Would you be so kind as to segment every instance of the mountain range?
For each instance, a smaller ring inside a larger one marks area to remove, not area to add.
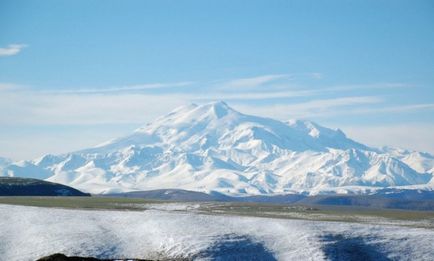
[[[0,175],[7,176],[37,178],[72,186],[86,192],[101,194],[161,189],[181,189],[209,193],[217,193],[234,196],[287,194],[298,193],[313,195],[338,193],[349,194],[364,194],[387,188],[432,190],[434,186],[434,156],[426,153],[388,147],[375,148],[362,144],[347,137],[341,130],[330,129],[307,120],[292,120],[285,122],[273,119],[248,115],[238,112],[223,102],[214,102],[208,104],[183,106],[137,129],[130,135],[109,141],[95,147],[60,155],[46,155],[35,160],[14,162],[6,159],[0,159]]]

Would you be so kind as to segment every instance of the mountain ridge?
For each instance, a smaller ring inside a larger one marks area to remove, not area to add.
[[[291,120],[287,122],[240,113],[223,102],[214,102],[202,105],[193,104],[180,107],[137,129],[130,135],[109,141],[94,147],[62,155],[46,155],[36,160],[10,164],[3,167],[2,173],[6,176],[38,176],[47,180],[73,186],[92,193],[110,193],[158,189],[182,189],[209,193],[214,192],[230,195],[250,195],[300,193],[320,194],[333,192],[338,193],[361,193],[387,187],[414,188],[433,189],[434,156],[418,152],[413,152],[390,148],[373,148],[350,139],[339,129],[335,130],[324,127],[311,121]]]

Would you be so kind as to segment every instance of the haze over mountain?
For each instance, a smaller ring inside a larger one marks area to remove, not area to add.
[[[392,148],[372,148],[350,139],[340,130],[333,130],[309,121],[293,120],[286,122],[243,114],[233,109],[223,102],[215,102],[203,105],[193,104],[179,108],[134,131],[131,135],[110,141],[95,147],[62,155],[46,155],[35,160],[11,163],[5,160],[0,170],[4,176],[32,177],[69,185],[84,191],[94,193],[107,193],[159,189],[184,189],[209,193],[217,192],[229,195],[246,195],[306,192],[310,194],[327,193],[363,193],[386,187],[429,189],[434,188],[434,156],[429,154]]]

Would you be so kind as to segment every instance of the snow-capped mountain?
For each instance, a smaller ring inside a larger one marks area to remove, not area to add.
[[[390,148],[376,149],[351,140],[340,130],[329,129],[309,121],[293,120],[286,122],[243,114],[233,109],[222,101],[203,105],[191,105],[179,108],[134,131],[131,135],[110,141],[95,147],[63,155],[47,155],[33,161],[10,164],[2,169],[3,175],[34,177],[68,185],[92,193],[103,193],[142,190],[175,188],[206,192],[217,192],[234,195],[306,192],[311,194],[331,192],[347,193],[372,191],[376,188],[417,186],[425,188],[434,188],[433,170],[434,156],[425,153],[413,152]]]
[[[12,161],[11,160],[6,158],[0,157],[0,175],[3,171],[3,167],[4,168],[12,163]]]

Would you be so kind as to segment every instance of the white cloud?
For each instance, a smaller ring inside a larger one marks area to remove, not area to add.
[[[358,84],[352,84],[344,85],[332,86],[321,89],[324,91],[330,92],[339,91],[347,91],[365,89],[390,89],[403,88],[414,87],[413,85],[406,83],[392,82],[386,82],[382,83],[378,83]]]
[[[277,118],[282,120],[286,120],[292,118],[306,118],[315,119],[319,118],[355,115],[384,114],[412,112],[428,110],[434,110],[434,104],[430,103],[426,104],[414,104],[395,106],[386,106],[381,102],[383,102],[382,98],[374,96],[357,96],[355,97],[346,97],[330,99],[314,99],[306,102],[296,103],[257,105],[241,104],[235,105],[239,110],[258,115]],[[375,108],[371,106],[375,104]]]
[[[0,91],[9,91],[14,90],[20,87],[21,86],[15,85],[17,84],[5,83],[0,83]]]
[[[402,106],[382,106],[383,98],[375,96],[355,96],[330,99],[313,99],[309,101],[296,103],[259,105],[257,102],[247,103],[248,100],[302,96],[309,97],[318,94],[313,91],[307,90],[274,92],[244,93],[215,93],[211,92],[206,95],[199,93],[181,94],[171,93],[149,94],[143,93],[117,92],[112,90],[104,92],[83,92],[79,93],[67,92],[50,93],[38,91],[28,88],[20,88],[16,85],[3,83],[0,87],[0,126],[20,126],[79,125],[94,126],[104,124],[113,124],[117,125],[128,124],[141,125],[169,112],[178,106],[184,105],[188,103],[213,99],[235,100],[228,105],[248,114],[258,115],[285,120],[292,118],[308,118],[335,117],[343,114],[348,115],[383,113],[397,113],[411,111],[434,110],[434,104],[414,104]],[[421,128],[412,125],[407,127],[403,125],[374,127],[370,126],[342,128],[348,131],[349,135],[362,142],[378,146],[383,145],[399,146],[433,152],[433,143],[434,124]],[[38,143],[40,147],[29,150],[28,154],[45,151],[49,148],[56,152],[66,148],[70,150],[78,148],[72,142],[61,144],[62,136],[51,138],[42,134],[36,138],[42,141],[52,141],[51,146]],[[24,149],[27,143],[19,140],[31,140],[30,135],[26,138],[0,137],[0,147],[3,147],[1,154],[7,152],[6,148],[13,148],[12,143],[17,142]],[[88,143],[79,143],[84,147],[92,145],[95,135],[87,133],[87,137],[82,138]],[[100,137],[117,136],[110,129]],[[68,141],[80,137],[69,132]],[[13,156],[15,158],[26,153],[17,151]],[[146,85],[156,88],[161,85]],[[98,142],[106,139],[94,139]],[[56,144],[60,144],[56,150]],[[89,128],[82,126],[83,129]]]
[[[20,44],[11,44],[6,47],[0,48],[0,57],[3,56],[12,56],[18,54],[21,50],[27,46],[28,45]]]
[[[293,118],[326,119],[327,117],[336,119],[343,115],[360,115],[398,113],[434,110],[434,104],[386,105],[380,96],[349,96],[349,91],[357,89],[404,88],[411,86],[403,83],[380,83],[334,86],[319,88],[293,88],[297,85],[289,85],[290,74],[276,74],[240,79],[236,79],[218,84],[210,83],[199,89],[199,83],[191,82],[153,83],[103,88],[74,89],[66,90],[39,90],[10,83],[0,83],[0,126],[22,126],[77,125],[80,133],[53,137],[44,134],[22,137],[0,137],[0,153],[4,153],[11,149],[16,151],[12,157],[16,158],[20,155],[45,152],[63,152],[93,145],[98,142],[104,141],[106,137],[117,137],[112,128],[101,134],[102,139],[95,139],[99,134],[84,133],[83,130],[99,125],[112,124],[119,126],[141,125],[169,112],[176,107],[193,102],[205,102],[211,100],[230,100],[229,105],[244,113],[286,120]],[[404,125],[374,127],[370,126],[344,128],[353,137],[363,142],[377,146],[388,145],[399,146],[433,152],[434,144],[432,137],[434,125],[428,125],[424,128],[409,126]],[[277,98],[294,98],[303,97],[310,100],[305,102],[289,103],[271,103]],[[31,141],[31,137],[44,142],[40,142],[27,152],[23,152]],[[321,95],[329,95],[338,90],[340,98],[322,99]],[[175,92],[170,88],[188,86],[189,92],[183,92],[184,87]],[[68,142],[79,137],[84,143],[80,143]],[[311,78],[323,76],[311,74]],[[151,94],[159,89],[158,94]],[[412,137],[405,137],[410,132]],[[17,147],[12,146],[16,143]]]
[[[355,115],[360,114],[358,115],[369,114],[377,114],[384,113],[382,114],[392,113],[396,113],[411,112],[423,110],[434,110],[434,103],[423,103],[421,104],[412,104],[396,106],[388,106],[372,108],[354,108],[350,110],[342,111],[336,114],[337,115],[349,115],[347,114]]]
[[[407,112],[421,110],[433,110],[434,108],[434,104],[409,104],[411,105],[390,106],[379,108],[361,108],[355,109],[350,112],[352,114],[362,114],[381,113],[394,113]]]
[[[90,124],[108,124],[141,123],[143,124],[152,120],[159,116],[167,113],[176,107],[193,102],[211,100],[246,99],[252,100],[276,97],[290,97],[304,95],[309,95],[309,93],[299,92],[289,92],[238,94],[183,94],[169,93],[159,94],[112,92],[85,92],[81,93],[63,92],[54,93],[37,91],[30,89],[18,89],[18,91],[9,91],[0,89],[0,122],[5,125],[30,124],[42,125],[47,124]]]
[[[349,137],[366,144],[377,147],[388,146],[398,147],[428,152],[434,154],[434,140],[433,136],[434,130],[434,124],[410,123],[412,124],[397,124],[373,126],[339,126]]]
[[[310,77],[314,79],[317,79],[318,80],[323,78],[325,76],[321,73],[317,72],[311,72],[313,73],[309,73]]]
[[[115,128],[110,125],[90,125],[79,128],[62,128],[60,132],[55,126],[52,130],[39,131],[32,129],[29,131],[22,131],[19,129],[28,128],[32,128],[32,126],[3,128],[0,137],[0,156],[6,156],[14,160],[31,160],[46,154],[61,154],[79,150],[85,148],[91,147],[111,139],[130,134],[137,126],[124,125],[117,125]]]
[[[229,100],[233,99],[244,100],[252,100],[273,98],[307,96],[311,95],[310,91],[299,91],[251,93],[208,93],[207,95],[199,93],[180,94],[174,93],[165,93],[155,94],[143,93],[117,92],[112,89],[108,91],[92,90],[91,89],[81,92],[76,92],[72,90],[54,92],[38,91],[27,88],[15,88],[8,92],[8,88],[15,85],[3,84],[4,88],[0,88],[0,122],[5,125],[30,124],[42,125],[59,124],[75,124],[79,125],[139,123],[143,124],[152,120],[159,116],[167,113],[176,107],[193,102],[212,100]],[[156,84],[151,87],[156,87],[162,85]],[[152,86],[147,84],[146,88]],[[176,84],[166,84],[172,86]]]
[[[222,89],[226,89],[235,88],[234,90],[239,89],[249,88],[253,88],[258,87],[263,85],[277,80],[287,78],[291,76],[288,74],[272,74],[270,75],[265,75],[248,78],[244,78],[236,79],[225,82],[219,84]]]
[[[358,96],[354,97],[346,97],[330,99],[316,99],[305,102],[286,104],[277,104],[260,106],[242,105],[237,106],[240,110],[259,115],[270,117],[270,116],[284,120],[291,118],[308,118],[328,116],[337,112],[342,111],[343,106],[344,107],[360,105],[373,104],[382,102],[381,98],[374,96]],[[348,111],[346,108],[344,111]]]
[[[229,104],[243,112],[286,120],[290,118],[310,118],[335,117],[341,115],[351,115],[381,113],[396,113],[409,111],[428,110],[434,109],[434,104],[415,104],[403,106],[397,106],[381,107],[383,100],[376,96],[354,96],[329,99],[313,99],[306,102],[257,105],[254,100],[277,98],[308,97],[315,95],[315,91],[304,90],[294,91],[243,93],[215,93],[211,92],[207,94],[195,93],[163,93],[157,94],[118,92],[113,91],[101,92],[83,92],[75,93],[66,91],[56,93],[40,92],[29,89],[7,90],[16,85],[0,84],[0,123],[9,125],[18,124],[100,124],[145,123],[157,117],[170,111],[175,107],[193,102],[205,102],[209,100],[235,100]],[[250,100],[253,103],[245,103]],[[375,108],[370,105],[376,104]]]
[[[117,87],[101,88],[76,89],[59,90],[49,91],[48,92],[53,93],[57,93],[86,94],[99,93],[122,92],[129,92],[145,90],[159,89],[175,87],[180,87],[189,86],[195,83],[191,81],[185,81],[183,82],[161,83],[152,83],[132,85],[121,86]]]
[[[206,95],[193,95],[190,99],[199,100],[245,100],[243,101],[252,100],[261,100],[279,98],[283,98],[304,97],[311,96],[316,94],[316,91],[310,90],[293,90],[291,91],[282,91],[260,92],[245,92],[229,93],[219,92],[215,93],[211,92]]]
[[[184,96],[168,95],[164,96],[158,95],[136,94],[89,94],[85,95],[69,94],[54,94],[27,92],[23,92],[16,93],[2,93],[0,97],[0,122],[5,125],[30,124],[42,125],[57,124],[77,124],[81,125],[90,124],[108,124],[113,123],[117,124],[128,123],[145,123],[171,110],[175,107],[189,102]]]

